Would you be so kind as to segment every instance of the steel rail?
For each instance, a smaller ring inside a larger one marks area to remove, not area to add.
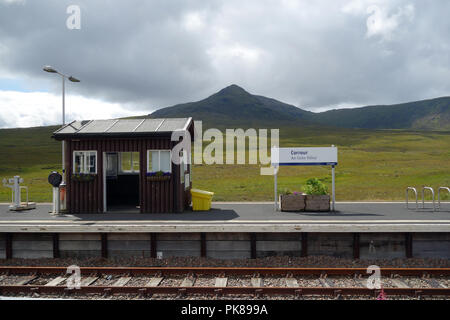
[[[64,286],[45,286],[41,285],[37,286],[29,285],[10,285],[6,286],[0,286],[0,293],[28,293],[51,294],[140,294],[144,295],[157,294],[176,294],[180,295],[195,294],[231,295],[236,294],[248,294],[257,295],[261,294],[268,295],[292,295],[296,296],[301,295],[365,295],[376,296],[382,291],[379,289],[371,289],[363,287],[201,287],[195,286],[191,287],[169,286],[155,287],[127,286],[120,287],[108,286],[84,286],[79,289],[69,289]],[[450,296],[450,288],[383,288],[384,294],[389,295],[422,296]]]
[[[367,268],[321,268],[309,267],[305,268],[285,267],[195,267],[80,267],[81,274],[125,274],[134,275],[157,274],[166,275],[194,273],[195,274],[214,274],[237,275],[251,275],[255,274],[266,275],[284,275],[288,274],[297,275],[319,275],[323,274],[334,275],[350,275],[359,274],[363,275],[367,274]],[[67,267],[29,266],[0,266],[0,273],[19,274],[55,274],[66,273]],[[381,275],[408,275],[412,276],[421,275],[450,275],[450,268],[380,268]]]

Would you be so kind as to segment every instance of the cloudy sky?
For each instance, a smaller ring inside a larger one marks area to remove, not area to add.
[[[317,111],[340,107],[352,107],[373,104],[390,104],[450,95],[450,0],[325,0],[307,1],[285,0],[162,0],[158,1],[20,0],[0,0],[0,127],[33,126],[59,123],[61,118],[61,81],[58,75],[42,72],[43,65],[51,65],[59,71],[80,78],[80,83],[66,82],[66,120],[104,118],[142,114],[174,104],[202,99],[226,86],[234,83],[253,93],[272,97],[308,110]],[[72,29],[78,21],[71,10],[67,11],[72,4],[80,7],[80,29]]]

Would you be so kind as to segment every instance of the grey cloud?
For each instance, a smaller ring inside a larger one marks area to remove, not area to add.
[[[0,4],[0,70],[19,73],[30,79],[40,79],[48,83],[49,75],[42,73],[41,66],[48,64],[80,78],[83,83],[69,87],[71,91],[90,97],[142,107],[155,108],[202,98],[231,83],[237,83],[252,92],[273,97],[311,110],[344,103],[359,104],[392,103],[433,97],[450,93],[449,23],[450,2],[443,0],[427,4],[421,1],[393,1],[380,3],[390,15],[409,4],[414,4],[414,18],[410,21],[404,18],[393,32],[392,39],[386,40],[376,36],[367,37],[366,24],[368,13],[350,14],[342,11],[342,7],[352,1],[328,1],[300,2],[298,7],[281,7],[294,1],[142,1],[108,2],[77,1],[81,8],[81,30],[68,30],[65,25],[67,7],[72,1],[27,1],[23,4]],[[205,26],[190,31],[183,26],[185,15],[191,12],[199,12]]]

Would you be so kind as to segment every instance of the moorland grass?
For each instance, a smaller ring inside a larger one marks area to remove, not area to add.
[[[333,144],[339,147],[339,164],[336,168],[336,200],[341,201],[376,200],[404,200],[406,186],[413,186],[420,188],[425,185],[436,188],[440,186],[450,186],[450,132],[344,129],[302,128],[280,128],[280,146],[329,146]],[[25,179],[24,185],[29,187],[31,201],[46,202],[51,201],[51,187],[47,181],[48,174],[54,170],[60,170],[61,144],[51,139],[51,133],[56,127],[40,127],[23,129],[0,129],[0,179],[19,175]],[[192,175],[193,187],[213,191],[215,201],[271,201],[273,197],[273,177],[260,175],[260,165],[219,165],[194,165]],[[294,166],[281,168],[278,177],[278,188],[288,188],[293,191],[300,191],[308,178],[317,177],[331,189],[331,171],[329,167]],[[0,202],[6,202],[11,200],[11,190],[0,186]],[[443,199],[450,199],[446,193]]]

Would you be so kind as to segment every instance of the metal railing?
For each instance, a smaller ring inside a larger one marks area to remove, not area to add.
[[[441,207],[440,198],[440,191],[443,190],[447,190],[450,194],[450,188],[448,187],[439,187],[438,192],[438,207],[439,211]]]
[[[434,189],[430,187],[423,187],[422,190],[422,209],[425,209],[425,207],[424,194],[425,190],[430,190],[432,194],[433,206],[433,211],[437,210],[436,209],[435,206],[435,196]]]
[[[447,190],[450,194],[450,187],[439,187],[438,190],[438,203],[436,207],[435,198],[435,193],[433,188],[431,187],[424,186],[422,189],[422,209],[425,209],[425,200],[424,193],[425,195],[425,190],[430,190],[432,195],[432,202],[433,208],[432,206],[433,211],[440,210],[441,208],[441,199],[440,194],[442,190]],[[409,209],[413,209],[409,207],[409,192],[410,190],[414,192],[416,201],[416,209],[414,210],[418,210],[418,195],[417,191],[415,187],[407,187],[406,190],[406,208]]]
[[[418,210],[418,196],[416,188],[412,187],[407,187],[406,190],[406,208],[409,209],[408,196],[408,191],[411,190],[415,193],[416,210]]]

